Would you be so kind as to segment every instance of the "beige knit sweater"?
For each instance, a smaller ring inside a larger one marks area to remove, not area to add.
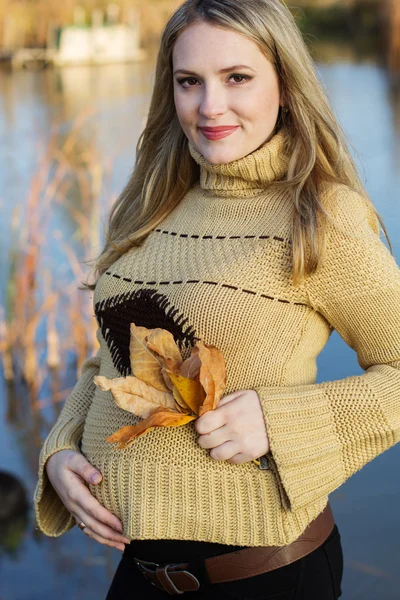
[[[327,252],[317,272],[296,289],[291,283],[291,231],[292,205],[288,195],[272,183],[284,177],[287,169],[283,132],[278,132],[269,142],[246,157],[228,164],[211,165],[190,145],[191,156],[200,166],[200,178],[179,204],[147,238],[142,245],[121,256],[99,280],[94,295],[94,308],[98,324],[99,353],[84,364],[81,376],[42,448],[35,499],[36,516],[40,529],[49,536],[59,536],[76,525],[50,484],[44,469],[46,458],[63,448],[79,449],[104,476],[101,484],[89,488],[98,501],[123,521],[125,535],[133,539],[179,539],[213,541],[233,545],[285,545],[295,540],[326,505],[329,494],[371,459],[395,444],[400,437],[400,271],[379,236],[377,220],[361,196],[342,185],[332,186],[324,202],[336,222],[329,223]],[[111,395],[93,384],[94,374],[111,378],[129,375],[129,322],[150,328],[159,327],[171,330],[186,359],[196,338],[217,346],[225,355],[227,371],[226,394],[246,388],[258,391],[271,444],[270,469],[262,470],[252,461],[238,465],[210,458],[209,450],[199,447],[194,421],[177,428],[156,428],[120,452],[105,439],[122,426],[138,423],[139,418],[117,407]],[[334,328],[356,352],[364,374],[315,385],[316,360]]]

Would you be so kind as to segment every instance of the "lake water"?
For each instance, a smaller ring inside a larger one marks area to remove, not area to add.
[[[108,166],[105,207],[122,187],[133,165],[136,142],[146,113],[153,76],[152,60],[140,64],[69,68],[36,72],[0,72],[0,304],[4,304],[11,235],[10,223],[13,209],[18,203],[24,210],[33,177],[38,168],[38,162],[55,120],[61,123],[61,131],[67,131],[78,114],[89,107],[93,112],[80,134],[83,147],[89,142],[94,145],[99,163]],[[363,165],[366,187],[386,224],[398,263],[400,258],[400,100],[390,89],[385,71],[373,59],[361,63],[350,50],[341,46],[319,54],[330,58],[318,63],[318,70],[337,114]],[[398,514],[400,491],[399,465],[400,447],[395,447],[374,460],[332,495],[332,504],[341,534],[345,557],[344,600],[398,600],[400,596],[400,521]],[[27,523],[17,527],[8,553],[0,543],[0,600],[48,600],[58,597],[64,600],[99,600],[105,596],[120,554],[89,539],[76,528],[60,538],[49,539],[35,531],[31,512]],[[0,468],[14,473],[24,484],[31,498],[36,481],[36,463],[41,440],[24,415],[12,416],[7,406],[7,389],[0,372]],[[318,382],[362,373],[354,354],[335,332],[319,358]],[[61,225],[67,233],[71,224],[61,219]]]

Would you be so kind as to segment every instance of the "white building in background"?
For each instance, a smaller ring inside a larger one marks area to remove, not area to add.
[[[49,25],[46,48],[16,48],[12,54],[12,63],[14,67],[41,68],[49,63],[57,66],[72,65],[121,63],[140,61],[146,57],[146,52],[140,46],[140,18],[138,10],[132,7],[127,11],[124,24],[120,22],[120,7],[115,4],[109,4],[105,13],[98,9],[92,11],[91,25],[86,25],[86,10],[82,7],[76,6],[74,10],[74,25],[60,27]]]
[[[48,56],[55,65],[59,66],[71,64],[102,64],[142,60],[145,56],[144,50],[140,48],[139,27],[130,25],[118,24],[114,25],[105,25],[89,27],[69,26],[61,29],[52,44],[48,45]]]
[[[91,26],[85,26],[86,17],[84,8],[75,6],[74,25],[61,28],[55,31],[51,42],[49,39],[48,48],[51,54],[52,62],[57,65],[78,64],[100,64],[128,62],[140,60],[145,56],[144,50],[140,48],[140,19],[138,10],[132,7],[127,12],[127,23],[120,24],[120,7],[116,4],[108,4],[105,15],[102,10],[96,9],[92,11]]]

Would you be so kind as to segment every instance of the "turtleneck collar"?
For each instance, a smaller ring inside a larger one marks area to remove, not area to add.
[[[214,165],[205,159],[189,141],[188,147],[191,156],[200,167],[200,186],[214,195],[226,197],[249,197],[257,195],[275,181],[281,180],[286,173],[289,159],[285,151],[286,133],[281,129],[267,142],[251,153],[235,161]]]

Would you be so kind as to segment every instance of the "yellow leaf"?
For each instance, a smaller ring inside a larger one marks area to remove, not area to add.
[[[181,397],[191,411],[197,415],[199,414],[199,409],[205,398],[205,393],[203,388],[199,381],[193,380],[171,372],[167,371],[169,376],[177,389]]]
[[[173,386],[172,392],[175,400],[178,406],[179,406],[180,412],[187,414],[192,412],[184,400],[176,386],[172,384]]]

